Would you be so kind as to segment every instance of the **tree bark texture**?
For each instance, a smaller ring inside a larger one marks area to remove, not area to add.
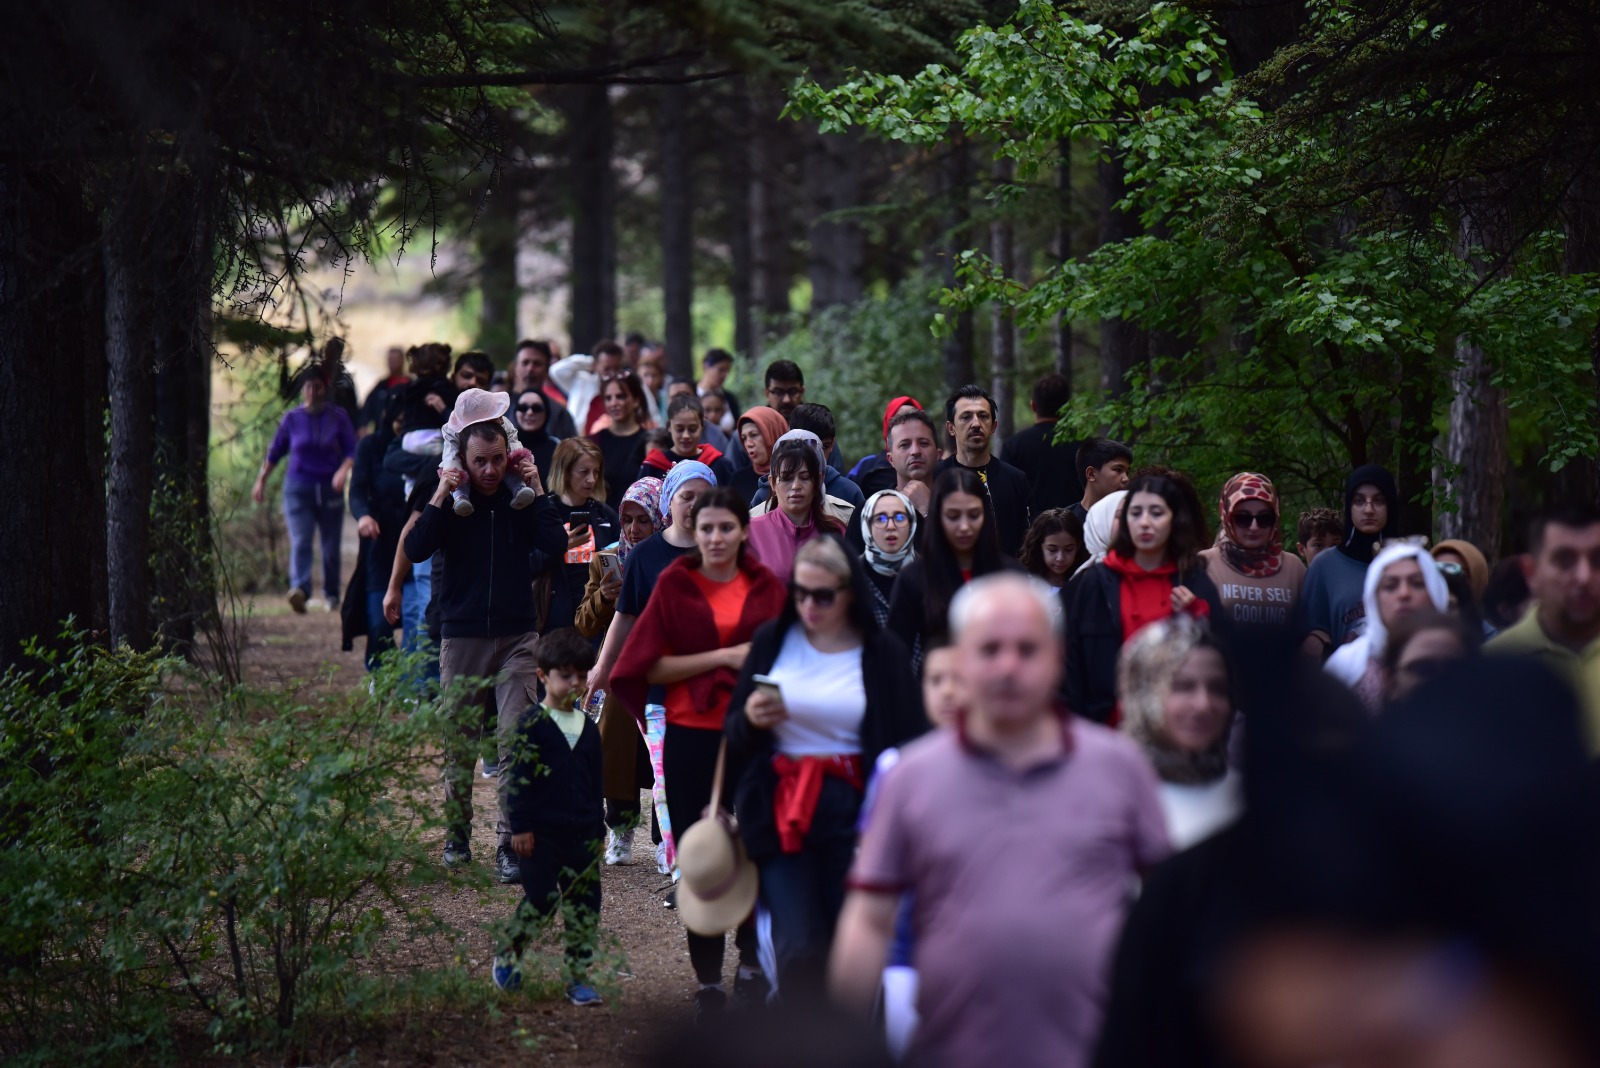
[[[1457,341],[1456,356],[1459,364],[1453,376],[1454,397],[1450,408],[1447,459],[1455,470],[1453,493],[1458,511],[1440,515],[1439,530],[1441,537],[1465,539],[1480,548],[1490,560],[1498,558],[1508,456],[1507,441],[1508,417],[1504,391],[1491,383],[1493,368],[1482,348],[1463,337]]]
[[[1118,396],[1127,391],[1127,374],[1149,358],[1149,339],[1147,333],[1135,323],[1123,318],[1101,320],[1101,339],[1100,350],[1102,387],[1107,395]],[[1101,196],[1098,240],[1100,245],[1116,243],[1138,236],[1142,232],[1139,220],[1133,213],[1118,209],[1116,205],[1126,194],[1123,164],[1119,158],[1101,160],[1097,171]]]
[[[69,167],[23,167],[0,162],[0,425],[16,475],[8,488],[6,521],[0,524],[0,607],[0,668],[16,662],[23,641],[34,636],[53,646],[69,615],[77,628],[102,633],[107,625],[104,428],[105,382],[104,320],[98,223]]]
[[[1015,425],[1015,406],[1017,339],[1014,321],[1009,308],[997,303],[993,310],[991,358],[991,392],[997,411],[997,434],[1002,441],[1013,433]],[[990,255],[999,270],[1011,277],[1016,277],[1019,267],[1015,253],[1015,232],[1010,220],[1002,215],[990,224]],[[992,164],[992,178],[997,186],[1010,183],[1013,173],[1012,160],[1001,159]]]
[[[809,139],[805,183],[811,218],[809,233],[808,273],[812,289],[812,312],[835,305],[854,302],[862,296],[865,243],[861,228],[855,220],[835,217],[835,213],[861,205],[862,146],[858,135],[851,133],[840,135],[815,134]]]
[[[759,335],[766,326],[780,324],[790,313],[796,263],[790,209],[795,200],[797,184],[793,178],[794,161],[792,157],[793,131],[781,128],[773,117],[781,105],[778,96],[765,90],[757,98],[750,146],[751,160],[750,210],[753,263],[753,299],[757,315],[766,322],[757,324],[755,348],[760,348]]]
[[[1058,167],[1057,184],[1058,199],[1055,255],[1058,264],[1068,264],[1073,259],[1073,201],[1071,156],[1072,142],[1064,139],[1060,144],[1061,162]],[[1054,341],[1056,371],[1065,377],[1068,385],[1068,398],[1072,396],[1074,355],[1073,322],[1059,313],[1056,318]]]
[[[660,172],[664,318],[667,371],[673,379],[693,380],[693,207],[690,188],[689,87],[681,85],[660,87],[661,155]]]
[[[511,163],[501,171],[498,182],[487,192],[487,200],[474,225],[474,241],[479,261],[481,303],[476,347],[486,352],[499,364],[508,366],[514,355],[514,346],[519,337],[518,312],[520,293],[517,271],[519,226],[518,197],[518,177]]]
[[[143,189],[122,188],[112,194],[118,205],[109,212],[104,244],[105,328],[109,391],[110,449],[107,488],[107,556],[109,576],[110,637],[114,644],[125,643],[139,650],[149,647],[153,636],[151,621],[150,531],[152,519],[155,386],[154,322],[155,288],[146,251],[152,235]]]
[[[208,480],[211,363],[210,320],[214,203],[203,180],[191,184],[186,197],[169,206],[164,234],[168,237],[155,264],[160,283],[155,306],[155,521],[152,526],[151,562],[155,637],[162,647],[175,652],[190,652],[199,625],[216,613],[216,588],[211,549]]]
[[[616,249],[615,226],[616,183],[612,165],[613,139],[613,113],[606,85],[582,86],[572,90],[569,119],[573,211],[571,342],[573,352],[588,352],[599,341],[613,337],[616,325]]]
[[[755,357],[758,344],[755,317],[754,258],[752,223],[753,190],[752,181],[753,139],[750,135],[752,112],[750,94],[744,78],[735,79],[730,103],[733,125],[734,142],[722,156],[722,181],[726,206],[731,275],[729,283],[733,307],[735,353],[745,357]]]
[[[950,145],[944,168],[944,191],[947,207],[943,281],[947,287],[955,286],[957,258],[969,242],[971,166],[971,147],[958,135]],[[942,356],[945,384],[950,390],[975,381],[975,334],[971,312],[962,311],[954,316],[951,333],[944,340]]]

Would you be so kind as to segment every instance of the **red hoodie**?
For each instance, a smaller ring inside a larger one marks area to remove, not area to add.
[[[656,477],[664,477],[680,460],[689,459],[697,460],[708,466],[724,456],[719,450],[708,444],[702,444],[696,457],[682,457],[675,454],[669,454],[657,448],[650,449],[642,462],[643,466],[653,469],[659,473]]]
[[[1169,561],[1152,570],[1145,570],[1134,561],[1122,557],[1114,551],[1106,554],[1105,565],[1119,576],[1119,602],[1124,644],[1143,627],[1173,614],[1171,599],[1176,584],[1177,570],[1175,563]],[[1200,620],[1209,617],[1209,603],[1198,597],[1185,610]]]

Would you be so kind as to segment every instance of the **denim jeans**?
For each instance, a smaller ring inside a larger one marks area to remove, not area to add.
[[[312,594],[313,536],[320,535],[323,567],[323,594],[331,603],[340,597],[340,554],[345,505],[343,495],[333,490],[331,482],[311,482],[286,477],[283,492],[283,506],[290,543],[290,585],[303,591],[308,595]]]
[[[432,558],[412,565],[411,575],[402,585],[402,608],[401,612],[402,648],[408,653],[417,651],[427,639],[425,614],[431,598]]]

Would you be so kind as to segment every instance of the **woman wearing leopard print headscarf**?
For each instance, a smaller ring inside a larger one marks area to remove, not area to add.
[[[1219,506],[1219,532],[1215,545],[1200,554],[1209,577],[1219,590],[1223,619],[1212,621],[1226,629],[1242,649],[1260,637],[1284,638],[1293,624],[1306,568],[1299,558],[1283,550],[1279,499],[1270,480],[1258,473],[1244,472],[1231,477],[1221,491]]]

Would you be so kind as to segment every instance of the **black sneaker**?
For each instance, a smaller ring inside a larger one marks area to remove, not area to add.
[[[471,862],[472,856],[469,844],[465,842],[447,841],[443,851],[443,862],[446,868],[456,868]]]
[[[677,909],[676,898],[676,886],[674,886],[667,895],[662,903],[665,908],[673,910]]]
[[[706,1026],[713,1025],[725,1018],[727,997],[723,990],[713,987],[703,987],[695,993],[695,1012],[694,1021],[696,1026]]]
[[[502,845],[497,848],[495,858],[495,866],[498,882],[505,885],[520,883],[520,865],[517,857],[510,847]]]
[[[766,1008],[768,996],[771,988],[767,977],[760,972],[750,977],[736,976],[732,998],[734,1007],[742,1012],[760,1011]]]

